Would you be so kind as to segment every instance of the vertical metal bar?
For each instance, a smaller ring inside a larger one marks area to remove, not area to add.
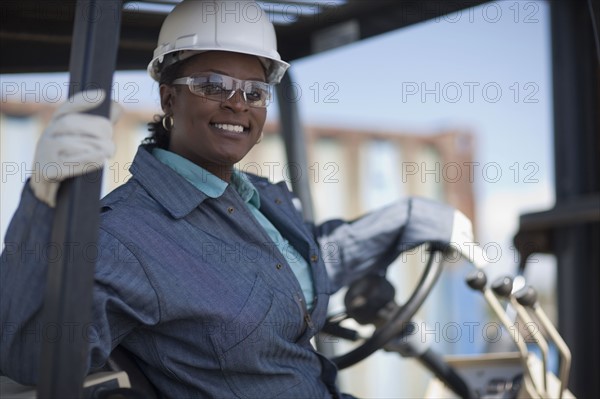
[[[56,334],[44,337],[42,344],[38,391],[38,398],[81,398],[88,354],[88,330],[90,326],[94,268],[98,250],[96,245],[99,219],[99,202],[102,170],[67,180],[61,184],[57,200],[50,244],[57,249],[59,255],[49,261],[45,302],[43,312],[43,330],[52,329]],[[107,99],[90,113],[108,117],[110,108],[110,96],[120,32],[121,0],[77,0],[70,63],[70,94],[92,88],[103,88],[107,93]]]
[[[280,84],[276,86],[278,102],[280,114],[280,122],[285,145],[287,160],[290,166],[289,170],[298,174],[291,176],[292,189],[301,201],[304,219],[307,221],[314,221],[314,216],[313,205],[310,190],[310,184],[308,174],[308,164],[306,152],[306,141],[299,114],[297,101],[295,101],[294,88],[290,74],[289,70],[284,76]]]
[[[597,61],[591,18],[587,0],[557,1],[549,1],[551,18],[554,106],[556,196],[557,205],[591,194],[600,192],[600,120],[598,111],[600,107],[600,66]],[[573,361],[570,382],[570,388],[577,397],[597,397],[600,393],[600,381],[597,377],[600,369],[600,314],[597,310],[600,306],[598,283],[600,279],[600,249],[598,242],[600,235],[600,224],[591,222],[577,226],[564,226],[555,229],[553,239],[558,268],[557,290],[558,298],[559,330],[571,349]]]
[[[300,200],[302,204],[302,210],[304,219],[308,222],[314,222],[314,211],[309,181],[306,138],[303,130],[299,114],[297,101],[293,100],[297,98],[294,92],[294,86],[289,69],[282,79],[281,83],[276,86],[280,117],[280,121],[285,147],[287,162],[295,167],[288,169],[297,171],[299,174],[291,179],[292,189],[294,193]],[[325,342],[325,340],[317,338],[316,343],[317,350],[324,355],[328,357],[333,357],[335,353],[332,343]]]

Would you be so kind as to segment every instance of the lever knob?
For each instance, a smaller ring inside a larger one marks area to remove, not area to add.
[[[468,286],[474,290],[483,291],[487,282],[487,278],[485,274],[482,270],[473,270],[467,275],[465,279]]]
[[[512,278],[508,276],[498,278],[494,281],[491,288],[496,295],[506,298],[510,296],[511,292],[512,292],[513,282]]]
[[[537,301],[537,291],[531,286],[525,286],[516,292],[515,295],[516,300],[523,306],[528,307],[533,307]]]

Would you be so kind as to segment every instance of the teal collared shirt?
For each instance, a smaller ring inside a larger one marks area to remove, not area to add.
[[[231,183],[245,203],[249,210],[263,228],[285,258],[292,269],[301,286],[308,308],[312,309],[314,293],[311,271],[307,262],[298,252],[281,234],[275,227],[260,211],[260,197],[257,190],[244,174],[234,169],[231,178]],[[172,152],[155,147],[152,152],[155,157],[183,177],[199,190],[209,197],[214,198],[221,197],[229,184],[203,168],[184,158]]]

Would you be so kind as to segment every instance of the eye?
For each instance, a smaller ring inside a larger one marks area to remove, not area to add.
[[[251,102],[263,102],[269,99],[269,87],[267,84],[260,82],[247,82],[245,89],[247,99]]]
[[[221,95],[226,90],[223,84],[222,83],[212,82],[203,82],[205,83],[196,84],[195,86],[196,90],[204,95]]]
[[[266,93],[265,92],[261,90],[256,89],[249,92],[246,92],[246,96],[248,100],[253,101],[259,101],[265,98],[266,97]]]

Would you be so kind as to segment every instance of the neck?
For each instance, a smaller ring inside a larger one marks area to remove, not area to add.
[[[228,166],[213,164],[208,165],[198,165],[200,166],[217,177],[226,182],[229,183],[231,182],[231,178],[233,171],[233,166]]]

